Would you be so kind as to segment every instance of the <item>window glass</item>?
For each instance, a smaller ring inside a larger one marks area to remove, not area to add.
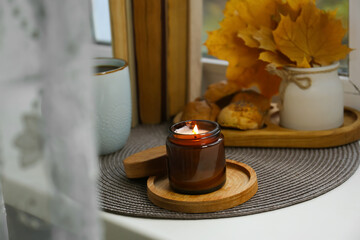
[[[219,22],[224,18],[223,11],[225,7],[227,0],[203,0],[203,24],[202,37],[202,41],[204,44],[208,36],[207,33],[208,31],[212,31],[216,29],[220,28]],[[206,46],[202,45],[202,53],[203,57],[204,57],[215,58],[207,54],[207,50]]]
[[[101,43],[110,44],[111,42],[111,32],[110,21],[109,6],[109,2],[106,0],[107,1],[101,0],[93,0],[91,1],[92,5],[92,16],[93,34],[94,38],[97,43]]]
[[[223,10],[227,1],[228,0],[203,0],[204,5],[203,10],[203,24],[202,39],[203,43],[207,40],[207,32],[212,31],[220,27],[219,23],[223,18]],[[349,5],[349,0],[317,0],[316,2],[318,7],[327,10],[332,10],[337,9],[337,16],[342,19],[345,28],[348,29],[348,17],[349,13],[348,9]],[[347,74],[348,70],[348,59],[346,59],[341,61],[341,66],[340,73]],[[206,46],[202,46],[202,53],[203,57],[214,58],[207,54],[207,50]],[[346,45],[348,42],[348,34],[344,37],[343,41]]]
[[[348,25],[349,19],[349,0],[317,0],[316,2],[318,7],[323,9],[326,10],[330,10],[337,9],[337,17],[341,19],[343,23],[345,29],[348,29],[349,23]],[[340,64],[339,73],[343,75],[348,75],[348,64],[349,58],[347,55],[347,58],[340,61]],[[348,44],[348,31],[343,39],[343,44]]]

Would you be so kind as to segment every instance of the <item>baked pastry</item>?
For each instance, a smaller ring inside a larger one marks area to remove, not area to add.
[[[262,95],[251,90],[247,90],[239,93],[235,95],[231,103],[227,106],[221,110],[217,119],[219,124],[224,127],[230,127],[244,130],[253,129],[258,129],[262,127],[264,123],[265,117],[267,113],[270,108],[270,100]]]
[[[227,80],[225,80],[212,84],[209,85],[204,95],[204,97],[208,102],[213,103],[214,103],[220,100],[225,97],[233,94],[239,91],[240,90],[239,86],[235,83],[226,81]]]
[[[270,99],[261,94],[256,92],[257,91],[249,90],[245,90],[247,91],[242,91],[237,94],[232,98],[231,102],[233,103],[242,102],[251,103],[253,104],[262,111],[265,112],[269,110],[270,108]]]
[[[185,106],[181,119],[182,121],[187,120],[197,119],[200,120],[207,120],[216,121],[216,119],[220,111],[220,109],[216,104],[212,103],[208,103],[206,100],[202,99],[197,99],[196,101],[190,102]]]

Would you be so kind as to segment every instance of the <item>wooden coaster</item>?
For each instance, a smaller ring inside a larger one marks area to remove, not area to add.
[[[247,201],[254,196],[258,188],[257,179],[255,171],[249,166],[243,163],[240,163],[236,161],[227,159],[226,184],[220,189],[212,193],[197,195],[188,195],[176,193],[170,188],[168,178],[163,176],[162,177],[154,176],[148,178],[147,185],[147,190],[148,198],[156,205],[162,208],[178,212],[193,213],[201,213],[214,212],[234,207]]]

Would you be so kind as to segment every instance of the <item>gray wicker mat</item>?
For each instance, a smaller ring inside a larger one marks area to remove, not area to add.
[[[322,149],[296,149],[274,148],[226,148],[226,158],[236,160],[248,164],[256,171],[258,180],[258,191],[254,197],[243,204],[233,208],[213,213],[191,214],[172,212],[155,206],[148,200],[146,192],[146,179],[130,180],[126,178],[122,163],[123,159],[137,152],[153,147],[165,144],[167,134],[168,125],[143,125],[131,130],[131,135],[125,147],[116,153],[100,157],[100,169],[99,192],[100,207],[105,211],[123,215],[152,218],[181,219],[204,219],[240,216],[269,211],[289,206],[312,199],[329,191],[343,183],[356,171],[360,161],[360,147],[358,142],[338,147]]]

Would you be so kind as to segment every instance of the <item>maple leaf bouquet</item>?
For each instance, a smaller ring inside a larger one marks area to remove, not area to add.
[[[325,11],[316,7],[315,0],[228,0],[224,12],[224,18],[220,25],[220,29],[210,32],[206,44],[209,54],[221,59],[225,60],[229,63],[226,74],[228,81],[237,83],[240,87],[247,88],[253,85],[257,85],[262,94],[268,97],[275,95],[278,91],[281,80],[279,76],[269,73],[266,69],[268,63],[278,68],[287,67],[309,68],[329,65],[346,57],[350,50],[347,46],[342,44],[342,40],[346,32],[340,19],[336,19],[336,11]]]
[[[324,130],[338,127],[342,125],[344,111],[342,86],[337,74],[338,61],[346,57],[351,49],[341,43],[346,32],[340,20],[336,18],[336,11],[325,11],[317,8],[315,0],[228,0],[224,12],[224,18],[220,25],[220,29],[210,32],[206,44],[209,54],[221,59],[228,61],[226,76],[229,83],[235,84],[241,88],[247,88],[256,85],[264,96],[270,98],[279,92],[280,98],[280,126],[300,130]]]

